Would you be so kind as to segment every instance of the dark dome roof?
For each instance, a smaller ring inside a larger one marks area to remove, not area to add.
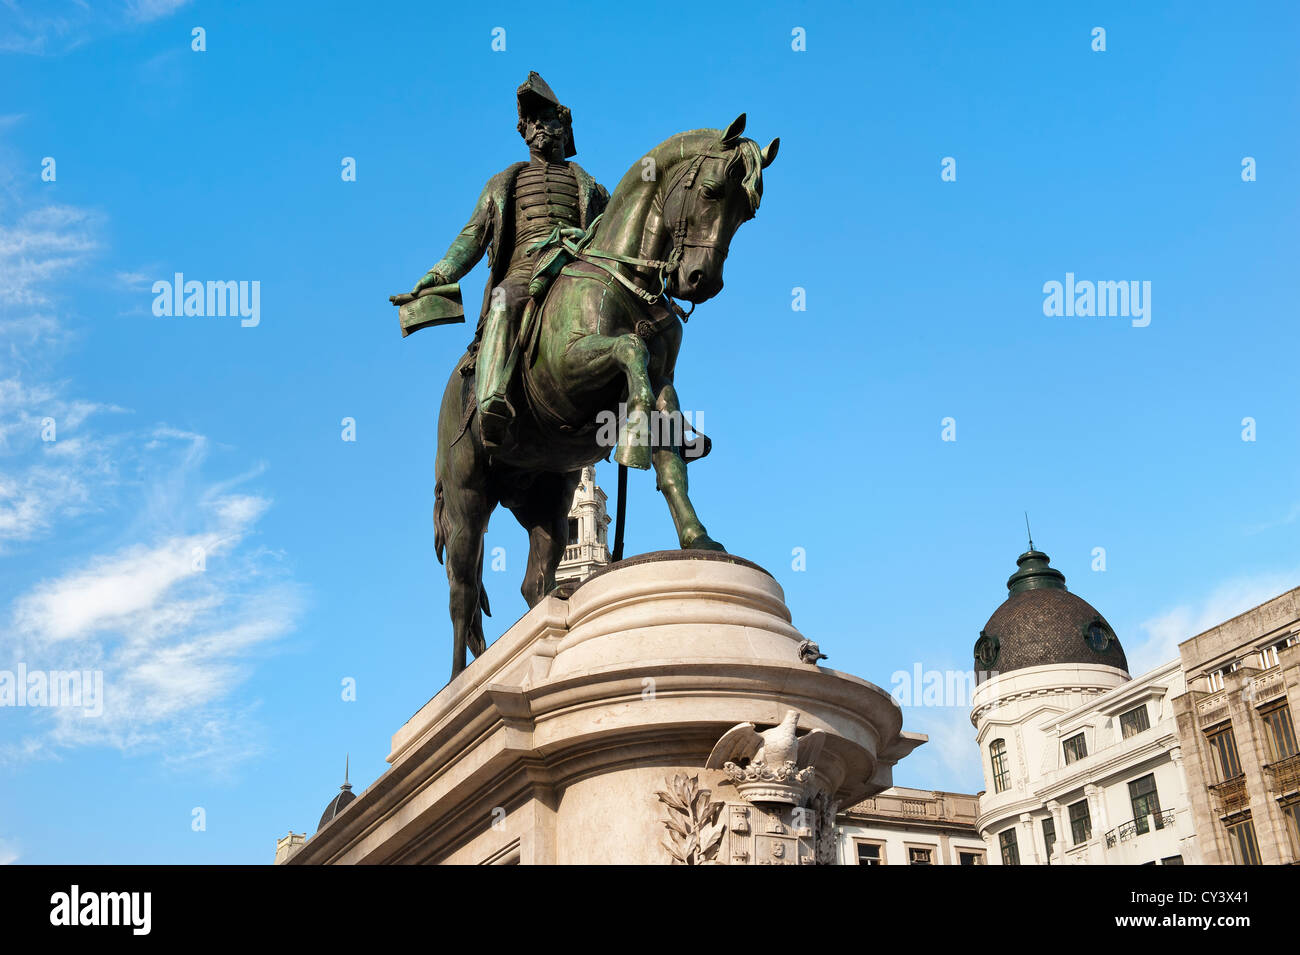
[[[349,804],[356,799],[356,795],[351,791],[350,785],[344,784],[340,791],[331,801],[325,809],[318,824],[317,832],[328,822],[336,816]]]
[[[1048,565],[1050,560],[1045,553],[1031,549],[1017,559],[1018,568],[1008,581],[1009,597],[990,617],[975,645],[976,672],[992,671],[1004,673],[1024,668],[1044,665],[1093,664],[1108,666],[1128,672],[1127,660],[1117,637],[1108,622],[1087,602],[1066,590],[1064,574]]]
[[[353,801],[357,798],[353,791],[349,780],[350,756],[345,762],[345,782],[341,784],[340,791],[330,802],[325,809],[318,824],[317,831],[324,827],[327,823],[340,813]]]

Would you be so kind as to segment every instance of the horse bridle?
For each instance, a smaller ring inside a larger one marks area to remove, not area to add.
[[[667,291],[668,277],[679,265],[686,248],[710,248],[716,250],[716,246],[692,240],[686,213],[686,200],[682,198],[679,216],[674,219],[669,232],[672,244],[668,258],[664,260],[647,259],[616,254],[585,247],[581,242],[571,250],[576,257],[606,271],[640,299],[652,306],[662,301],[683,322],[687,321],[697,305],[692,301],[690,311],[682,309]],[[676,173],[664,192],[662,203],[664,210],[668,208],[673,193],[679,186],[685,191],[691,190],[705,161],[709,159],[728,159],[727,153],[710,151],[696,155],[687,166]],[[613,267],[591,259],[606,259],[657,271],[660,287],[657,294],[642,288]],[[593,235],[599,215],[587,230],[587,236]]]

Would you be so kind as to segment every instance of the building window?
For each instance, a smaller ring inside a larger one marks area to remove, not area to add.
[[[1050,865],[1050,860],[1053,853],[1056,840],[1054,818],[1050,816],[1042,820],[1042,828],[1046,850],[1046,854]]]
[[[1296,754],[1297,746],[1294,728],[1288,704],[1286,702],[1260,713],[1265,726],[1271,762],[1276,762]]]
[[[1141,835],[1148,832],[1152,823],[1156,829],[1162,829],[1161,810],[1154,775],[1149,774],[1128,784],[1133,812],[1133,817],[1137,834]]]
[[[1235,864],[1240,865],[1257,865],[1261,864],[1257,842],[1252,820],[1248,818],[1239,822],[1227,825],[1227,830]]]
[[[579,542],[579,520],[574,518],[568,518],[568,544],[573,545]]]
[[[1209,689],[1212,692],[1224,689],[1224,670],[1218,670],[1208,674]]]
[[[1018,853],[1017,839],[1015,829],[1011,828],[999,834],[999,841],[1003,865],[1020,865]]]
[[[1086,842],[1091,838],[1091,824],[1089,807],[1086,799],[1073,804],[1068,807],[1073,844],[1077,846]]]
[[[1300,862],[1300,803],[1293,803],[1282,808],[1291,849],[1293,862]]]
[[[1184,865],[1184,861],[1181,855],[1173,855],[1175,856],[1166,857],[1161,860],[1161,864],[1166,866],[1173,865]]]
[[[908,865],[932,865],[932,848],[922,847],[908,847]]]
[[[1259,655],[1261,668],[1266,670],[1279,664],[1279,649],[1285,644],[1278,644],[1261,649]]]
[[[1081,732],[1065,740],[1063,744],[1066,766],[1086,757],[1087,753],[1086,743],[1084,733]]]
[[[884,861],[882,847],[881,843],[857,842],[857,856],[859,865],[883,865]]]
[[[960,865],[970,866],[985,865],[985,857],[983,852],[971,851],[959,851],[959,859]]]
[[[1219,782],[1230,780],[1241,774],[1240,764],[1234,736],[1231,726],[1227,726],[1222,729],[1207,736],[1207,742],[1210,748],[1217,773]]]
[[[1005,792],[1009,787],[1009,772],[1007,764],[1007,756],[1005,742],[1002,738],[992,741],[989,749],[991,758],[992,776],[995,793]]]
[[[1145,703],[1131,710],[1120,715],[1122,738],[1126,739],[1144,731],[1150,727],[1147,709]]]

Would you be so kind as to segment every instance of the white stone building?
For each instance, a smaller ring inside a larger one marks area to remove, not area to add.
[[[991,854],[1005,864],[1193,864],[1201,861],[1172,701],[1186,691],[1177,659],[1133,680],[1124,653],[1112,628],[1092,606],[1066,589],[1064,575],[1050,566],[1047,555],[1033,549],[1032,542],[1008,582],[1009,596],[990,619],[975,646],[975,666],[982,679],[973,696],[972,719],[981,753],[987,790],[980,794],[977,826]]]
[[[606,493],[595,483],[595,467],[584,467],[582,471],[580,482],[576,490],[569,516],[568,540],[563,559],[557,567],[556,584],[583,581],[596,570],[608,565],[611,560],[607,537],[607,528],[610,521],[606,507]]]
[[[836,828],[838,865],[980,865],[998,862],[996,858],[991,859],[975,825],[979,800],[975,795],[892,787],[853,806],[838,816]]]

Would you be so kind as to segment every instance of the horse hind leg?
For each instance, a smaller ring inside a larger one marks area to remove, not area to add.
[[[580,470],[565,474],[545,474],[536,480],[522,503],[511,510],[529,535],[529,554],[521,592],[530,607],[536,606],[556,585],[555,574],[567,544],[568,518],[575,490],[581,475]]]
[[[481,614],[488,606],[482,582],[483,539],[492,507],[485,493],[467,487],[452,485],[439,481],[436,487],[435,534],[439,559],[443,561],[443,549],[450,594],[449,599],[453,630],[453,678],[467,667],[467,650],[472,650],[476,658],[485,651]]]

